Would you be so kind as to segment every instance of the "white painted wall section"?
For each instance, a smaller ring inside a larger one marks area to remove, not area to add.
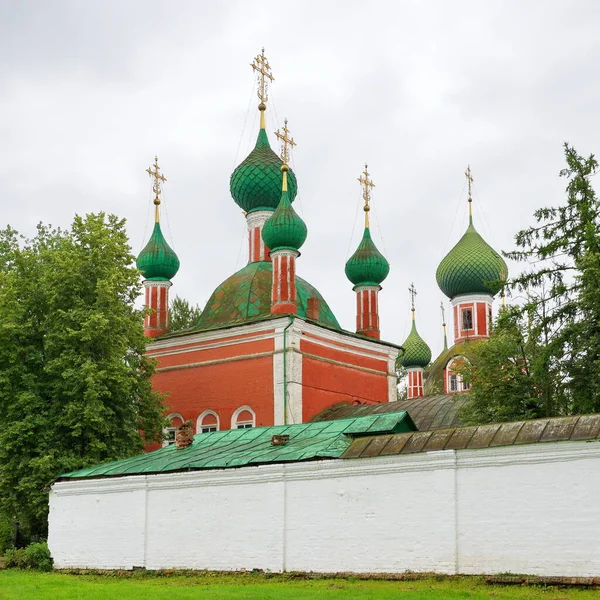
[[[180,568],[233,570],[254,568],[275,571],[361,572],[516,573],[564,576],[600,576],[600,476],[600,442],[573,441],[471,450],[436,452],[352,460],[335,460],[196,472],[56,483],[51,490],[49,544],[57,568]]]

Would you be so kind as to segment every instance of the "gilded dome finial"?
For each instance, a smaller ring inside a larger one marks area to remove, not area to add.
[[[289,170],[290,149],[296,145],[296,144],[293,138],[289,136],[290,132],[287,126],[288,122],[287,118],[284,119],[284,126],[282,129],[283,133],[278,130],[274,133],[281,143],[281,151],[280,156],[282,161],[281,170],[283,172],[282,191],[287,191],[287,174]]]
[[[415,318],[415,298],[417,294],[417,291],[414,285],[414,283],[411,283],[410,287],[408,288],[410,296],[411,296],[411,304],[412,320],[416,319]]]
[[[305,241],[307,236],[307,228],[300,216],[296,214],[291,204],[288,192],[288,165],[290,148],[296,145],[287,126],[288,122],[286,117],[281,133],[279,129],[275,134],[282,144],[281,155],[282,164],[280,168],[282,172],[282,178],[281,199],[275,211],[266,222],[262,231],[262,237],[265,244],[272,252],[278,249],[286,248],[298,251]]]
[[[265,130],[265,118],[264,113],[266,109],[266,103],[268,99],[268,89],[270,82],[274,81],[269,62],[265,55],[264,46],[261,53],[256,56],[251,64],[252,67],[257,76],[258,85],[257,94],[260,100],[259,106],[258,106],[260,113],[260,128]]]
[[[469,215],[470,221],[472,218],[472,189],[473,179],[470,167],[470,165],[468,165],[466,170],[465,175],[467,179],[468,187],[468,195],[469,211]]]
[[[365,162],[365,168],[360,177],[357,179],[361,185],[363,189],[363,194],[365,217],[365,228],[369,228],[369,216],[371,196],[371,192],[375,185],[370,177],[370,175],[368,172],[368,166]]]
[[[162,183],[167,181],[166,177],[160,173],[160,168],[158,164],[157,156],[155,156],[154,165],[145,170],[154,180],[152,189],[155,195],[153,202],[155,206],[155,222],[159,223],[159,206],[161,202],[160,197],[161,192],[162,194],[161,183]]]
[[[444,346],[444,350],[448,350],[447,342],[447,338],[446,325],[447,327],[445,316],[445,309],[443,301],[441,301],[440,304],[441,314],[442,318],[443,338]]]

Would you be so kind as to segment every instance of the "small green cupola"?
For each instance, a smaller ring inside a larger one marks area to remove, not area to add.
[[[495,295],[500,291],[508,273],[508,268],[503,258],[482,238],[473,225],[470,169],[467,169],[467,176],[469,183],[469,225],[464,235],[443,259],[436,270],[436,278],[439,288],[448,298],[452,299],[459,295],[478,294]]]
[[[369,178],[366,164],[362,177],[358,179],[363,187],[363,192],[365,219],[365,226],[362,239],[357,249],[351,257],[347,260],[345,267],[345,273],[348,279],[356,286],[365,286],[369,285],[376,286],[380,285],[385,279],[389,273],[390,267],[388,262],[384,256],[380,253],[371,237],[369,219],[371,192],[371,188],[375,186]]]
[[[424,368],[430,363],[432,355],[430,348],[417,332],[415,316],[415,310],[414,301],[416,294],[415,286],[411,283],[410,291],[412,298],[412,305],[411,309],[412,321],[411,331],[402,345],[404,352],[400,357],[399,363],[405,368]]]
[[[283,182],[282,186],[281,199],[278,206],[271,216],[266,222],[262,231],[262,238],[266,246],[272,251],[287,249],[298,251],[305,242],[307,235],[307,228],[305,223],[295,211],[290,202],[288,186],[288,178],[289,170],[287,164],[282,164],[281,170],[283,174]]]
[[[168,244],[161,230],[159,209],[160,203],[161,185],[166,179],[160,172],[156,156],[153,169],[146,170],[154,179],[153,190],[155,194],[154,202],[155,208],[155,222],[152,234],[148,242],[139,255],[136,262],[136,266],[146,280],[163,281],[169,281],[178,273],[180,262],[175,252]]]
[[[260,112],[260,129],[255,147],[246,158],[233,172],[230,179],[230,192],[235,202],[247,213],[263,210],[275,210],[279,204],[281,197],[281,167],[283,162],[271,148],[266,134],[265,117],[268,84],[273,79],[268,61],[264,55],[264,50],[257,56],[251,66],[258,75],[258,95],[260,102],[258,108]],[[290,204],[295,199],[297,192],[297,180],[291,169],[288,173],[288,192]]]

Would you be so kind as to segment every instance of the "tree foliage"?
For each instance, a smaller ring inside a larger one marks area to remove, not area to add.
[[[187,300],[183,299],[176,295],[170,304],[169,313],[169,327],[171,332],[177,331],[192,327],[197,324],[199,318],[202,312],[200,305],[192,305]]]
[[[123,220],[101,214],[76,217],[69,231],[54,230],[40,225],[33,240],[22,239],[10,228],[0,232],[0,512],[18,522],[26,537],[34,539],[45,535],[48,485],[61,473],[103,461],[123,458],[141,451],[145,443],[160,439],[164,423],[162,397],[150,388],[153,365],[144,355],[146,340],[143,334],[142,312],[133,308],[140,291],[139,277],[128,243]]]
[[[469,403],[462,409],[461,416],[466,423],[475,423],[496,422],[537,418],[558,413],[561,409],[555,404],[547,404],[549,387],[553,385],[554,377],[546,370],[546,349],[528,327],[526,318],[519,308],[512,307],[501,310],[488,341],[470,344],[468,359],[457,364],[454,368],[470,386]],[[557,398],[556,390],[551,389],[550,398]]]

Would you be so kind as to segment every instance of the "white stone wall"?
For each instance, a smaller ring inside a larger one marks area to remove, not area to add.
[[[448,451],[366,459],[324,461],[200,472],[55,483],[50,494],[50,546],[57,568],[160,568],[297,570],[301,571],[485,573],[513,572],[539,575],[600,576],[600,444],[596,442],[561,442],[476,450]]]

